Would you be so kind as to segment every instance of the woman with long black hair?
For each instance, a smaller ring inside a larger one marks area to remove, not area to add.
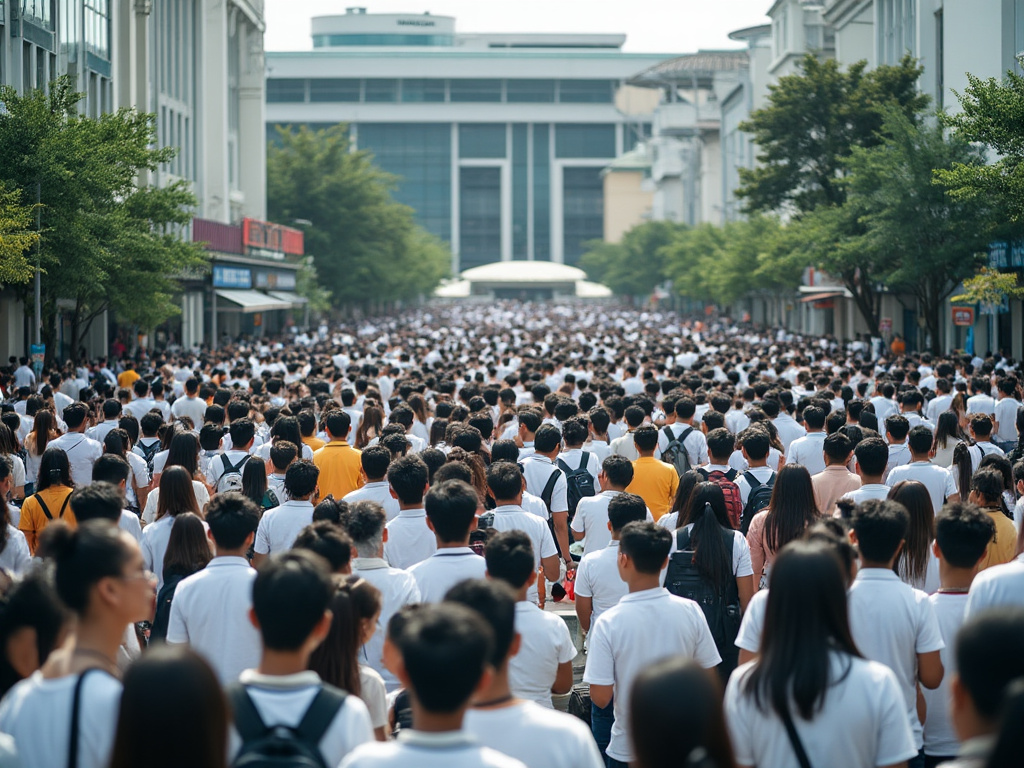
[[[755,575],[755,590],[765,588],[775,553],[779,552],[786,544],[801,537],[807,529],[819,516],[810,475],[807,469],[799,464],[786,465],[778,473],[768,508],[753,517],[747,535],[753,571]]]
[[[51,446],[46,449],[41,458],[35,493],[24,501],[18,528],[24,533],[30,550],[34,553],[38,543],[39,534],[55,520],[61,519],[73,526],[76,522],[73,511],[70,509],[69,500],[74,487],[67,455],[61,448]]]
[[[764,768],[811,766],[835,768],[870,768],[900,765],[917,754],[903,696],[893,672],[883,664],[863,659],[850,633],[843,567],[833,547],[826,543],[800,541],[789,544],[779,552],[774,562],[759,658],[738,668],[728,683],[725,699],[726,715],[738,766]]]

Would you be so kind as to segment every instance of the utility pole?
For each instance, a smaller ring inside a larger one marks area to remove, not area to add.
[[[40,233],[41,227],[41,182],[37,180],[36,233],[37,231],[35,282],[34,286],[35,296],[35,304],[34,308],[35,312],[35,345],[42,345],[41,291],[41,237]]]

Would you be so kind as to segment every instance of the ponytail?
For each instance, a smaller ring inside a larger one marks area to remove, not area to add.
[[[722,527],[711,504],[705,503],[703,511],[696,517],[691,530],[691,540],[694,551],[694,564],[701,576],[708,580],[719,590],[724,589],[729,579],[733,578],[732,567],[732,553],[727,550]]]

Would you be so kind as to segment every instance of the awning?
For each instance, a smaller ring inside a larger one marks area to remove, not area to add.
[[[298,308],[308,303],[308,299],[292,292],[268,291],[268,295],[272,297],[289,303],[294,308]]]
[[[809,295],[801,298],[800,302],[805,303],[816,302],[839,297],[844,295],[844,291],[835,291],[831,292],[826,292]]]
[[[216,290],[216,296],[237,306],[234,307],[218,307],[218,310],[237,311],[244,313],[253,313],[277,310],[287,310],[292,308],[292,303],[258,291],[246,290],[228,290]]]

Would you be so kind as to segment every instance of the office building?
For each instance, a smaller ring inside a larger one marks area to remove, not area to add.
[[[318,129],[346,123],[355,147],[372,151],[381,167],[401,178],[394,197],[412,207],[423,227],[452,245],[454,273],[494,261],[533,260],[577,264],[586,242],[604,235],[603,168],[650,134],[649,96],[622,85],[634,74],[669,56],[622,52],[623,35],[523,34],[467,34],[456,31],[455,18],[429,15],[369,14],[358,8],[341,15],[312,19],[312,51],[267,53],[267,130],[271,141],[280,126],[308,125]]]

